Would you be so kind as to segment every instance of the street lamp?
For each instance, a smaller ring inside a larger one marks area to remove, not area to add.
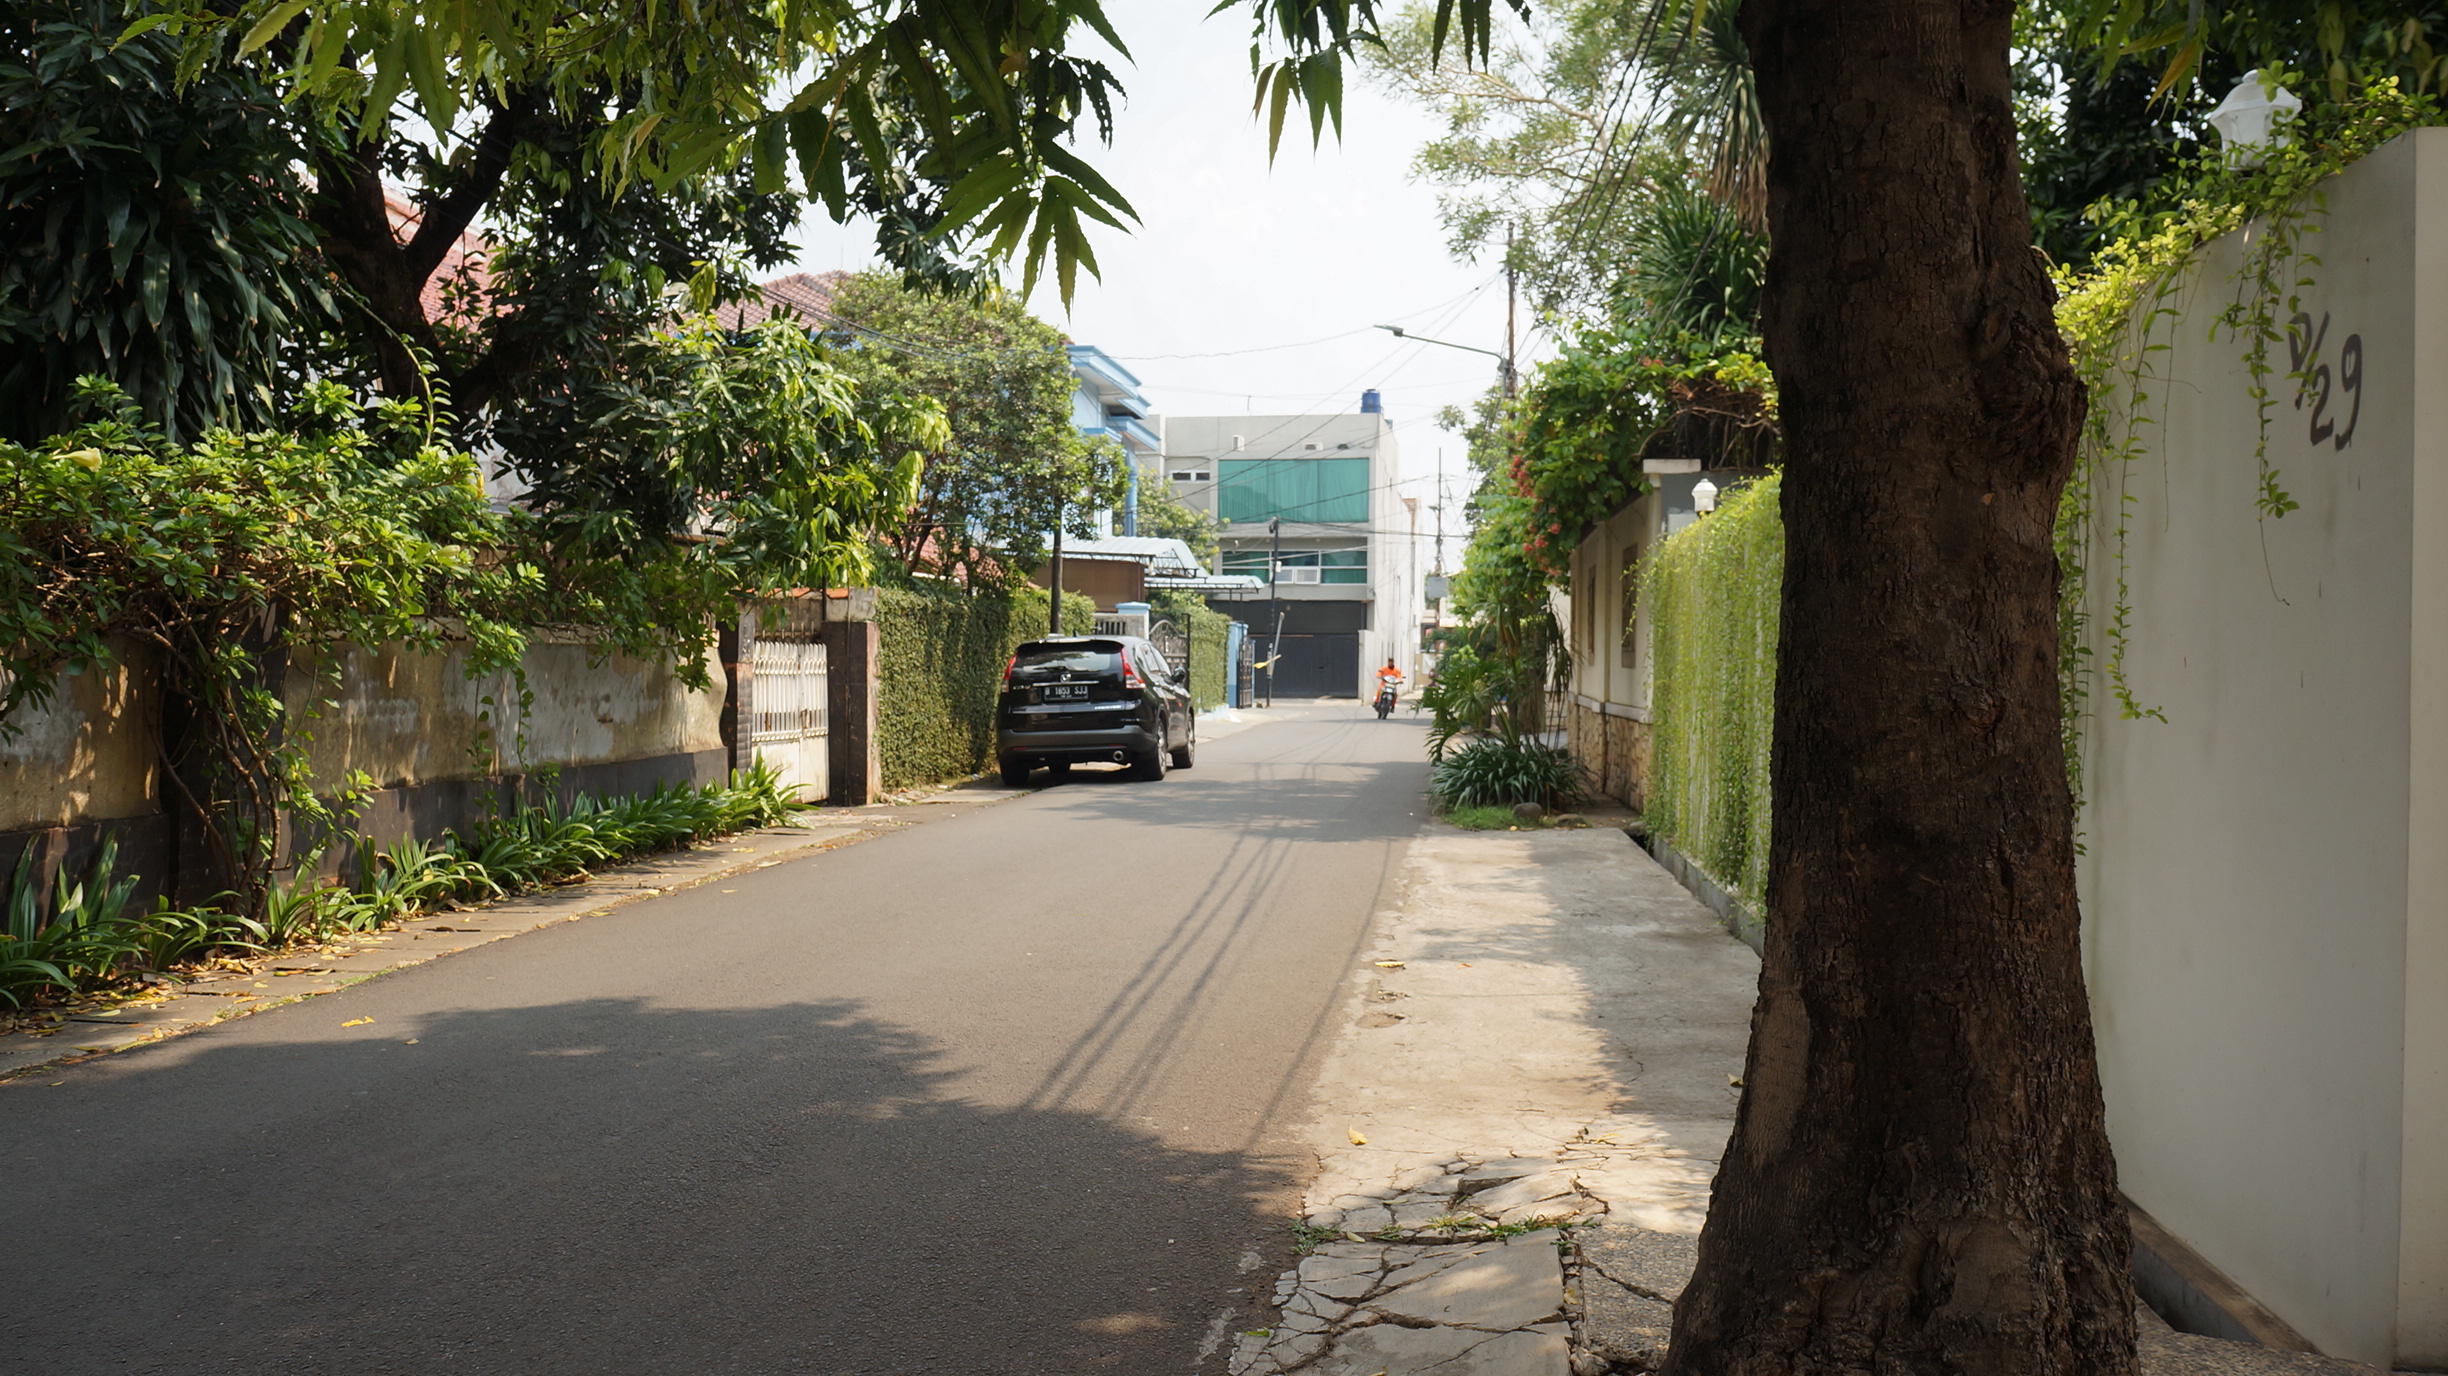
[[[1514,393],[1515,371],[1514,361],[1509,353],[1434,339],[1409,333],[1403,327],[1396,325],[1377,325],[1379,329],[1386,330],[1398,338],[1478,353],[1498,359],[1502,365],[1505,388],[1508,398]]]
[[[1693,488],[1692,496],[1696,513],[1703,515],[1712,513],[1716,508],[1720,489],[1704,476]]]
[[[2248,167],[2261,165],[2264,148],[2289,142],[2288,135],[2280,125],[2281,116],[2291,117],[2301,110],[2302,101],[2261,70],[2249,71],[2206,120],[2221,136],[2226,159],[2233,165]]]

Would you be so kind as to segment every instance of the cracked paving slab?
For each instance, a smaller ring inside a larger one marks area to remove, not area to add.
[[[1235,1376],[1274,1376],[1294,1372],[1363,1376],[1434,1372],[1444,1376],[1567,1376],[1568,1330],[1559,1234],[1546,1230],[1509,1238],[1444,1245],[1401,1242],[1328,1244],[1301,1261],[1276,1287],[1283,1318],[1275,1329],[1243,1335],[1227,1369]]]
[[[1558,1226],[1593,1223],[1696,1234],[1736,1101],[1729,1081],[1742,1068],[1758,959],[1621,832],[1462,833],[1438,824],[1416,841],[1353,988],[1349,1021],[1321,1072],[1311,1133],[1321,1168],[1302,1205],[1309,1237],[1329,1240],[1278,1285],[1278,1325],[1242,1336],[1228,1359],[1232,1375],[1565,1376],[1574,1369],[1572,1326],[1583,1307],[1568,1288]]]

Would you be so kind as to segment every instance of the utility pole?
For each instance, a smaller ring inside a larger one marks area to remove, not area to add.
[[[1270,518],[1270,532],[1272,539],[1269,582],[1273,615],[1273,632],[1269,640],[1263,705],[1272,708],[1272,689],[1276,663],[1280,659],[1283,612],[1280,594],[1280,530],[1281,520],[1279,515]]]
[[[1059,493],[1056,498],[1050,574],[1049,635],[1062,635],[1062,603],[1063,581],[1062,542],[1062,520],[1063,502]]]
[[[1505,396],[1509,402],[1516,395],[1516,348],[1515,325],[1516,303],[1515,228],[1508,223],[1505,266],[1507,285],[1507,323],[1506,346],[1503,362],[1504,374],[1503,379]]]
[[[1436,477],[1435,500],[1433,508],[1435,519],[1434,576],[1441,580],[1445,574],[1443,559],[1443,513],[1445,505],[1445,483],[1441,445],[1436,452]],[[1442,630],[1441,608],[1443,597],[1431,599],[1432,632]]]

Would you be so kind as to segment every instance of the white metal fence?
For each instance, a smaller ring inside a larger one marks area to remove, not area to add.
[[[785,785],[796,788],[800,801],[813,803],[826,797],[829,777],[828,718],[829,685],[827,648],[821,641],[757,638],[751,652],[752,744],[756,760],[780,771]]]

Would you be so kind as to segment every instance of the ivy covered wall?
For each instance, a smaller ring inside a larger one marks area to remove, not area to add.
[[[878,743],[884,787],[896,789],[966,777],[992,764],[995,706],[1004,668],[1015,646],[1048,630],[1048,596],[1042,589],[966,588],[947,583],[916,588],[880,590],[878,598]],[[1078,632],[1093,625],[1094,601],[1080,594],[1065,594],[1066,626]]]
[[[1775,474],[1725,496],[1717,510],[1657,545],[1643,565],[1641,598],[1652,619],[1654,682],[1651,705],[1654,736],[1644,817],[1649,827],[1755,912],[1763,911],[1770,815],[1769,758],[1784,543],[1779,507],[1780,479]]]

